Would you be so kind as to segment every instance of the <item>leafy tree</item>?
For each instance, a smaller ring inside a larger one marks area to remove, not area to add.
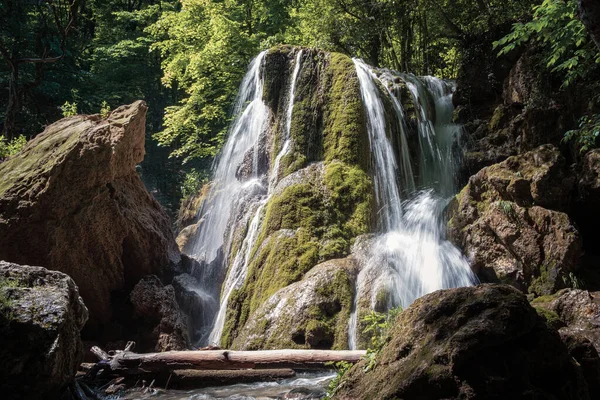
[[[568,86],[576,80],[588,76],[595,70],[600,62],[600,53],[594,43],[590,39],[583,23],[577,19],[577,0],[545,0],[542,4],[534,7],[533,19],[528,22],[514,24],[511,33],[493,44],[500,49],[499,55],[508,53],[518,47],[531,42],[537,43],[543,48],[546,61],[546,67],[564,76],[564,85]]]
[[[0,4],[0,54],[3,58],[8,75],[2,82],[8,89],[7,104],[2,131],[5,136],[12,138],[16,133],[19,114],[22,109],[22,104],[35,88],[43,84],[47,65],[56,63],[67,56],[67,39],[75,26],[79,9],[79,0],[61,0],[25,1],[8,0]]]

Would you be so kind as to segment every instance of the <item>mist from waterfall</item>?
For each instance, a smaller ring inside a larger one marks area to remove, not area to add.
[[[358,303],[369,291],[371,309],[375,307],[382,290],[386,295],[388,308],[399,306],[406,308],[416,299],[434,290],[471,285],[477,281],[461,251],[445,239],[444,209],[455,192],[454,177],[456,157],[453,150],[459,138],[460,127],[450,122],[453,110],[451,99],[453,89],[448,83],[433,77],[418,78],[404,73],[400,77],[410,91],[417,116],[419,149],[417,162],[411,161],[406,134],[405,113],[400,101],[389,87],[392,82],[377,78],[362,60],[354,59],[361,90],[361,94],[367,117],[370,144],[373,156],[373,166],[377,208],[378,235],[370,250],[370,256],[357,279],[355,301],[349,324],[349,348],[356,348],[358,340]],[[399,128],[400,160],[396,160],[386,118],[396,118]],[[381,90],[387,91],[393,103],[395,115],[386,115]],[[413,166],[417,166],[417,177],[413,172]]]

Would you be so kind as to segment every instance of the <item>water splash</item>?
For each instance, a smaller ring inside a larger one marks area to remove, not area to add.
[[[372,309],[377,306],[382,297],[386,299],[385,307],[389,308],[397,306],[407,307],[417,298],[439,289],[466,286],[476,283],[476,279],[461,251],[445,239],[444,210],[455,189],[454,184],[455,159],[453,149],[460,133],[460,127],[451,124],[452,106],[451,98],[452,88],[445,82],[432,77],[419,78],[405,74],[400,75],[411,93],[418,123],[418,135],[419,153],[417,163],[410,159],[406,129],[405,113],[399,100],[389,88],[387,82],[381,82],[364,62],[354,59],[359,80],[362,98],[367,116],[370,145],[374,155],[373,163],[376,198],[379,211],[377,215],[380,234],[372,241],[362,269],[358,276],[354,304],[349,323],[349,345],[352,350],[358,345],[358,326],[359,300],[367,298]],[[382,100],[382,93],[377,83],[381,84],[392,101],[400,129],[400,169],[386,129],[388,125]],[[418,180],[414,180],[413,167],[418,164]],[[399,193],[405,194],[402,200]]]
[[[285,129],[283,133],[284,145],[277,155],[272,169],[265,178],[268,182],[266,193],[262,185],[260,191],[248,202],[245,221],[250,221],[247,231],[243,239],[242,244],[229,268],[226,262],[221,268],[229,270],[221,292],[221,301],[212,329],[208,338],[208,343],[219,343],[223,332],[226,316],[228,302],[233,290],[241,287],[246,278],[251,260],[251,255],[262,227],[263,212],[278,181],[280,160],[288,153],[292,145],[290,136],[292,112],[293,111],[295,90],[301,64],[302,50],[299,50],[296,55],[288,96],[288,104],[285,123]],[[258,147],[255,141],[253,160],[253,176],[258,176],[257,166],[259,157],[257,151]],[[231,163],[235,166],[239,165],[240,160],[223,158],[219,163]],[[251,182],[262,182],[262,178],[254,178]],[[252,136],[256,133],[251,131],[246,133]],[[262,80],[260,86],[262,104]],[[234,235],[234,230],[230,230],[230,235]],[[258,127],[258,123],[249,127]],[[254,140],[258,142],[258,135]],[[260,114],[258,118],[264,118]],[[233,242],[230,237],[229,243]]]

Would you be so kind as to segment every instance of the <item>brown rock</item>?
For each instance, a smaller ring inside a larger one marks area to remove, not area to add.
[[[175,298],[174,288],[170,285],[164,286],[158,277],[151,275],[143,278],[131,291],[130,298],[134,311],[134,322],[142,336],[138,347],[143,351],[160,351],[187,350],[189,342],[185,320],[185,316],[181,313]]]
[[[179,261],[179,253],[171,231],[169,219],[160,206],[145,189],[135,169],[144,157],[145,120],[146,105],[139,101],[127,106],[118,107],[104,120],[98,115],[69,117],[47,127],[45,131],[29,142],[20,154],[0,164],[0,259],[23,264],[33,264],[68,273],[79,286],[80,292],[90,311],[89,327],[92,332],[112,319],[111,298],[113,292],[123,290],[127,292],[144,276],[150,274],[167,275],[169,264]]]
[[[61,392],[74,378],[78,367],[83,358],[83,350],[80,333],[88,317],[88,312],[72,279],[65,274],[40,267],[23,266],[0,261],[0,349],[0,390],[3,398],[31,400],[59,398]]]
[[[344,376],[342,385],[334,399],[505,399],[536,398],[589,399],[587,385],[578,366],[572,360],[556,331],[549,329],[520,292],[508,285],[479,285],[481,286],[438,291],[420,298],[400,314],[391,332],[391,338],[376,357],[374,367],[366,371],[368,360],[361,361]]]
[[[546,208],[563,209],[567,207],[573,180],[566,171],[563,159],[553,146],[546,145],[522,155],[511,157],[504,162],[485,168],[471,178],[450,209],[449,236],[469,257],[472,269],[483,281],[508,283],[524,291],[539,295],[552,293],[568,284],[569,274],[577,268],[582,251],[580,236],[567,214]]]
[[[583,290],[564,289],[553,296],[534,300],[534,303],[556,313],[561,320],[567,325],[564,329],[581,334],[591,342],[599,352],[600,350],[600,292],[590,292]]]

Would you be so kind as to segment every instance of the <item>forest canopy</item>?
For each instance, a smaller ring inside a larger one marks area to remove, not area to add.
[[[0,4],[0,87],[0,118],[4,156],[18,148],[15,144],[32,137],[60,117],[77,113],[106,113],[112,108],[142,98],[149,104],[148,134],[150,175],[155,161],[155,171],[176,171],[157,179],[154,186],[161,192],[173,191],[173,175],[178,186],[192,168],[196,177],[203,177],[225,139],[236,91],[249,61],[260,51],[279,44],[315,46],[361,58],[373,65],[418,74],[452,78],[456,77],[461,58],[479,36],[494,33],[498,53],[507,53],[526,43],[535,42],[544,50],[546,67],[569,84],[592,73],[600,62],[598,52],[577,13],[578,0],[199,0],[3,0]]]

